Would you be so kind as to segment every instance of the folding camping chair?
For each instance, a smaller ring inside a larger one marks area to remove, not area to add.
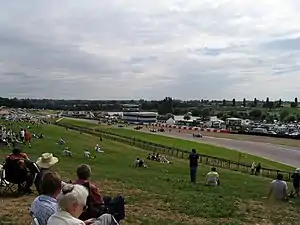
[[[40,225],[40,224],[38,220],[32,211],[31,213],[30,211],[30,215],[32,219],[31,225]]]
[[[19,159],[14,159],[16,160],[9,159],[11,160],[6,160],[2,166],[2,169],[0,173],[0,196],[1,196],[5,193],[12,192],[10,193],[15,193],[18,191],[18,187],[23,188],[25,187],[26,181],[26,171],[22,170],[19,164]]]

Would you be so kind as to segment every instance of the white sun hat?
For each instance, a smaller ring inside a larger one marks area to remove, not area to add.
[[[43,153],[38,159],[36,162],[37,165],[41,168],[47,169],[51,167],[59,161],[57,157],[54,157],[52,153]]]

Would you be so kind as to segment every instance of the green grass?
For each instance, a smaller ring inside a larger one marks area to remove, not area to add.
[[[174,164],[168,165],[147,161],[149,169],[133,169],[131,165],[137,156],[146,157],[148,152],[129,146],[107,140],[100,143],[97,137],[91,136],[52,125],[43,125],[39,128],[33,127],[31,132],[44,133],[45,140],[33,139],[32,148],[24,149],[32,159],[36,159],[42,152],[51,152],[59,158],[60,162],[56,165],[56,169],[62,175],[63,180],[75,179],[75,169],[78,164],[87,163],[91,165],[93,172],[93,181],[100,187],[102,194],[115,194],[122,193],[126,196],[128,215],[124,224],[142,224],[146,225],[159,224],[179,225],[192,224],[203,224],[207,225],[214,224],[256,224],[298,224],[300,217],[298,212],[300,208],[298,199],[293,203],[280,204],[266,201],[262,197],[266,196],[270,180],[241,173],[218,169],[221,177],[221,187],[205,187],[202,182],[210,168],[205,166],[201,165],[198,172],[198,185],[189,184],[188,164],[186,160],[170,157]],[[19,225],[28,224],[20,221],[26,221],[26,209],[20,209],[20,205],[30,204],[32,198],[20,200],[19,204],[15,200],[15,208],[8,211],[12,199],[4,199],[2,206],[7,209],[5,214],[0,210],[0,218],[9,218]],[[92,149],[97,142],[106,153],[97,155],[97,159],[91,160],[83,158],[83,152],[85,147]],[[62,136],[74,154],[73,158],[61,157],[62,147],[54,143]],[[9,153],[9,149],[1,149],[2,154]]]
[[[88,122],[69,119],[64,119],[60,122],[71,124],[88,127],[94,129],[98,128],[113,132],[117,134],[122,135],[128,137],[134,137],[143,140],[165,145],[173,147],[181,148],[189,151],[193,148],[197,149],[197,152],[201,154],[232,160],[238,161],[239,156],[240,154],[240,162],[251,164],[253,162],[260,162],[263,166],[263,167],[282,170],[285,171],[292,171],[296,168],[280,163],[276,162],[257,156],[245,153],[241,153],[235,150],[233,150],[216,146],[201,143],[192,141],[179,139],[170,137],[141,132],[124,128],[117,128],[109,126],[105,126]]]

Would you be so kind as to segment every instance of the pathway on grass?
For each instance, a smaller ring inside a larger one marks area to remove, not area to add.
[[[283,146],[273,144],[269,143],[258,142],[243,140],[230,139],[205,136],[201,139],[192,137],[192,134],[185,133],[171,132],[159,132],[155,133],[151,133],[152,134],[160,135],[188,140],[203,143],[217,146],[235,150],[262,157],[285,164],[295,167],[300,167],[300,148],[295,147]],[[98,121],[93,120],[70,118],[73,119],[83,121],[91,123],[98,123]],[[133,130],[132,127],[120,128],[121,129],[129,129]],[[143,132],[150,133],[148,130],[140,130]]]

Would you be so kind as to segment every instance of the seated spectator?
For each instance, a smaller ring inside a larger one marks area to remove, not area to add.
[[[136,168],[140,167],[141,168],[147,168],[147,166],[144,161],[145,160],[143,160],[138,157],[137,158],[134,162],[133,167]]]
[[[106,214],[102,215],[97,219],[91,219],[84,221],[77,218],[86,210],[86,206],[87,200],[89,193],[87,189],[84,186],[76,184],[75,185],[71,184],[67,184],[62,190],[62,193],[58,197],[58,201],[59,211],[52,215],[49,219],[47,225],[85,225],[89,224],[96,225],[116,225],[118,224],[115,220],[112,215]]]
[[[40,225],[47,225],[47,222],[50,217],[51,216],[58,211],[58,206],[56,198],[60,194],[62,186],[61,185],[61,180],[57,173],[56,173],[49,171],[47,172],[46,172],[42,178],[40,187],[41,189],[41,195],[36,198],[33,202],[30,209],[30,212],[34,214],[34,215],[37,219]]]
[[[59,161],[57,157],[54,157],[52,153],[44,153],[37,159],[36,164],[39,167],[40,171],[37,175],[35,181],[35,186],[37,190],[38,193],[41,194],[40,183],[43,176],[46,172],[51,171],[51,168]]]
[[[213,167],[210,172],[207,173],[205,180],[205,185],[211,186],[215,186],[220,185],[220,180],[219,175],[216,171],[216,169],[217,168]]]
[[[22,175],[20,174],[17,175],[22,176],[26,176],[26,184],[24,189],[20,186],[22,185],[18,185],[18,190],[19,192],[23,192],[27,194],[32,194],[31,187],[33,185],[35,174],[39,172],[32,161],[31,161],[26,153],[22,152],[21,148],[19,146],[15,145],[14,150],[13,148],[12,154],[9,154],[6,159],[6,163],[9,163],[9,161],[17,161],[18,164],[20,168],[20,171],[23,171]]]
[[[61,137],[59,141],[56,143],[60,145],[65,145],[66,143],[66,141]]]
[[[270,189],[268,195],[268,200],[271,196],[271,195],[273,196],[275,200],[280,201],[284,201],[288,200],[288,187],[286,182],[284,181],[283,180],[283,176],[282,174],[278,174],[277,177],[277,179],[272,181],[271,184]]]
[[[76,184],[82,185],[90,187],[89,188],[89,192],[90,190],[88,204],[90,206],[84,213],[81,218],[84,217],[83,219],[84,219],[101,216],[99,214],[103,207],[104,203],[104,201],[102,197],[98,188],[89,181],[89,180],[91,176],[91,169],[89,165],[83,164],[78,166],[76,171],[77,177],[78,179],[73,183]]]
[[[72,153],[67,146],[63,151],[62,154],[65,156],[72,157]]]
[[[103,152],[98,144],[96,144],[95,148],[95,152],[101,153],[105,152],[104,151]]]
[[[147,157],[148,160],[151,160],[151,153],[149,153]]]
[[[156,160],[156,156],[154,152],[151,157],[151,160]]]
[[[84,157],[87,158],[92,159],[97,157],[95,156],[91,156],[91,154],[88,149],[85,149],[84,153]]]

